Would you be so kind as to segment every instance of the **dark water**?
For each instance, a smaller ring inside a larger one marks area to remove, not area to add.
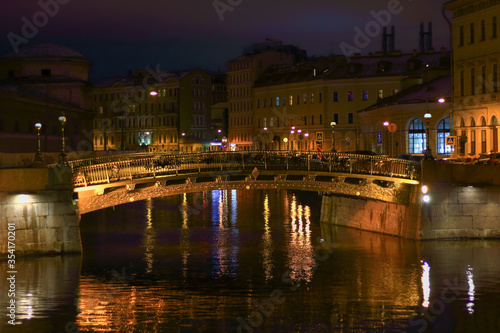
[[[277,191],[239,191],[233,190],[184,195],[133,203],[84,215],[81,221],[84,255],[39,258],[17,261],[18,273],[16,283],[16,326],[7,325],[7,263],[0,262],[1,317],[0,332],[396,332],[500,332],[500,241],[460,241],[418,242],[349,229],[319,224],[320,197],[312,193]]]

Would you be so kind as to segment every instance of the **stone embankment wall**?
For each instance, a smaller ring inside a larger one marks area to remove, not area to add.
[[[412,185],[411,198],[408,205],[384,202],[376,200],[342,196],[323,196],[321,222],[387,234],[406,238],[427,240],[432,239],[479,238],[500,238],[500,177],[498,177],[500,166],[480,166],[444,164],[433,161],[424,161],[422,167],[422,177],[420,185]],[[422,201],[421,185],[427,184],[430,200],[427,204]]]

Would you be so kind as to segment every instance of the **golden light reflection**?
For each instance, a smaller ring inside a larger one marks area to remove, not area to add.
[[[146,227],[144,232],[144,236],[142,241],[142,245],[145,249],[145,257],[144,259],[147,265],[146,270],[147,273],[152,273],[153,269],[154,259],[153,254],[154,248],[156,241],[156,232],[154,228],[152,223],[153,219],[153,200],[150,198],[146,200]]]
[[[236,189],[232,189],[231,192],[231,223],[234,224],[236,223],[237,219],[237,191]]]
[[[272,272],[274,266],[272,254],[273,249],[273,245],[270,224],[269,226],[269,221],[271,214],[269,203],[269,198],[267,192],[264,201],[264,209],[263,213],[264,221],[264,233],[262,236],[262,251],[263,265],[265,276],[266,281],[270,280],[273,277]]]
[[[475,286],[474,281],[473,268],[469,266],[468,265],[467,273],[466,271],[468,283],[468,291],[469,301],[466,306],[469,314],[472,315],[474,312]]]
[[[422,263],[422,275],[421,279],[422,285],[423,295],[423,299],[422,306],[426,308],[429,306],[430,292],[431,292],[430,283],[430,267],[428,263],[424,261]]]
[[[294,281],[303,280],[307,282],[311,281],[313,274],[313,267],[315,266],[314,251],[311,241],[310,218],[310,207],[297,204],[297,200],[295,195],[292,195],[292,199],[290,205],[291,228],[289,244],[288,245],[288,263],[290,271],[290,279]]]

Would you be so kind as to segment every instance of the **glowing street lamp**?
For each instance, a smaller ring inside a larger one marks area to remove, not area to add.
[[[288,139],[286,136],[284,139],[283,137],[284,146],[284,150],[288,149],[287,148],[287,145]]]
[[[35,158],[34,162],[43,162],[40,145],[40,131],[42,127],[42,125],[39,121],[35,125],[36,130],[37,128],[37,153],[35,154]]]
[[[432,116],[431,113],[427,112],[424,115],[425,120],[426,118],[426,150],[424,155],[426,160],[432,160],[434,159],[430,148],[430,144],[429,127],[429,123]]]
[[[67,156],[65,152],[65,140],[64,127],[66,122],[66,118],[63,113],[58,119],[59,120],[61,124],[62,136],[62,147],[61,152],[59,156],[59,165],[66,165],[68,164],[67,160]]]
[[[335,142],[334,129],[336,125],[336,122],[334,121],[333,120],[330,124],[330,125],[332,128],[332,150],[330,151],[335,152],[336,152],[335,146]]]
[[[158,92],[156,91],[151,91],[150,94],[150,96],[154,97],[158,95]]]

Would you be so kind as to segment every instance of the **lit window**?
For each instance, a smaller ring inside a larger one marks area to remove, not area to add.
[[[426,136],[424,123],[419,119],[414,119],[410,125],[408,136],[409,152],[411,154],[422,153],[426,146]]]
[[[367,101],[368,99],[368,90],[363,90],[362,95],[362,99],[363,101]]]
[[[347,91],[347,101],[353,101],[353,91]]]

